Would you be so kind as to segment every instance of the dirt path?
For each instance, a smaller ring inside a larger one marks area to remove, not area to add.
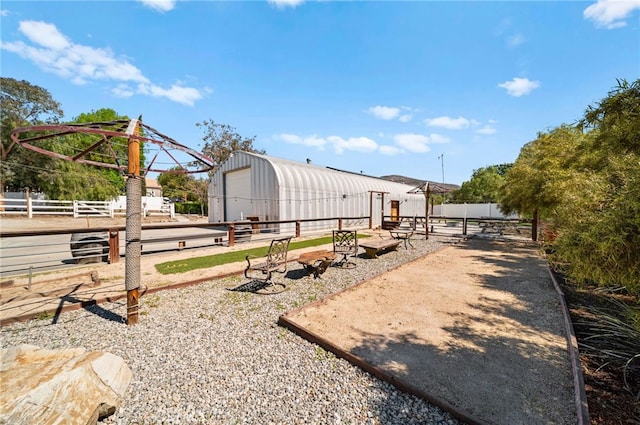
[[[460,245],[448,247],[323,300],[286,315],[282,319],[291,326],[313,335],[319,340],[372,366],[481,422],[500,424],[576,424],[573,387],[560,302],[544,263],[538,256],[534,247],[525,243],[488,241],[475,239]]]

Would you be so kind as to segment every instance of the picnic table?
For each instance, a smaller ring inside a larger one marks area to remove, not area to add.
[[[313,251],[301,254],[298,258],[298,263],[302,264],[309,275],[313,274],[314,278],[317,278],[326,271],[326,270],[331,264],[335,258],[335,254],[333,252],[325,250],[319,250],[317,251]]]
[[[390,230],[390,235],[391,235],[393,239],[400,240],[404,242],[404,248],[407,249],[407,243],[412,247],[410,248],[415,248],[412,244],[410,239],[413,235],[413,230]]]

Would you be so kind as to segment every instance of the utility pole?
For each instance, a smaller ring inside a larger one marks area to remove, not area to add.
[[[442,176],[443,190],[444,188],[445,181],[444,172],[444,154],[440,154],[442,155],[438,156],[438,159],[441,160],[442,172]]]

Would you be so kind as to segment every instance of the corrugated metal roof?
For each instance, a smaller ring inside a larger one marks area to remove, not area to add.
[[[392,193],[407,193],[415,187],[361,174],[345,171],[285,159],[245,152],[237,153],[258,157],[268,161],[273,166],[280,183],[281,187],[293,188],[303,186],[325,191],[339,193],[349,193],[375,191],[380,191]]]
[[[387,216],[391,213],[390,200],[399,201],[401,216],[423,216],[425,209],[425,197],[421,194],[409,193],[414,187],[404,184],[350,172],[336,170],[311,164],[247,152],[237,151],[223,163],[211,179],[210,192],[210,221],[221,221],[236,220],[240,217],[225,216],[225,206],[227,202],[238,202],[232,187],[225,187],[225,175],[242,169],[251,168],[251,200],[243,208],[243,216],[253,215],[265,220],[287,220],[294,219],[368,216],[372,207],[378,222],[382,209]],[[384,197],[372,196],[371,192],[385,192]]]

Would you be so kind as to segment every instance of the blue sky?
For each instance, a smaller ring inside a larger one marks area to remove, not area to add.
[[[461,2],[267,1],[19,1],[3,0],[1,7],[1,76],[23,79],[48,90],[62,105],[66,119],[104,107],[132,117],[143,116],[142,121],[179,142],[199,151],[204,133],[194,125],[208,119],[233,126],[243,136],[256,136],[255,146],[274,156],[374,175],[398,174],[426,180],[443,181],[459,184],[470,179],[473,169],[516,160],[521,147],[542,131],[580,119],[588,105],[600,101],[623,78],[631,81],[640,78],[640,0],[610,1]]]

